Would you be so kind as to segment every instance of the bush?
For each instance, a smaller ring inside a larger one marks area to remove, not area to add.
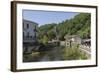
[[[45,45],[47,45],[49,39],[48,38],[45,34],[42,39],[39,41]]]
[[[83,53],[81,52],[78,45],[75,45],[71,47],[65,47],[62,52],[62,59],[65,60],[76,60],[83,59],[87,59],[87,56]]]

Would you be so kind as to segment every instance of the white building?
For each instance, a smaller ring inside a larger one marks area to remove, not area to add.
[[[81,38],[77,35],[65,35],[64,39],[65,37],[66,41],[65,39],[65,45],[67,46],[71,46],[71,44],[81,44]]]
[[[37,39],[37,30],[38,24],[32,21],[26,20],[24,18],[23,23],[23,42],[35,42]]]

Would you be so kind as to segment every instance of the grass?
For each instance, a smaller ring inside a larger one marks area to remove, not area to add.
[[[83,60],[88,59],[87,55],[85,54],[87,53],[81,52],[80,59]]]
[[[86,54],[81,52],[78,45],[74,45],[71,47],[65,47],[61,52],[62,60],[82,60],[87,59],[87,58]]]

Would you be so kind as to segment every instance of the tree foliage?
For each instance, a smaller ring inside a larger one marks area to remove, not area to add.
[[[54,32],[55,30],[55,26],[57,29],[57,35],[58,35],[60,40],[64,40],[64,36],[67,34],[72,35],[78,35],[82,38],[90,38],[91,36],[90,37],[91,31],[91,27],[90,29],[91,25],[91,14],[89,13],[79,13],[79,14],[74,17],[74,18],[67,20],[61,21],[63,22],[57,23],[45,24],[39,27],[39,34],[40,36],[39,37],[40,39],[43,38],[45,31],[47,33],[49,40],[51,40],[55,38],[56,38],[56,33]]]

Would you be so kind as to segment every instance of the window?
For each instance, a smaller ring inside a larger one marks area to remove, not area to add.
[[[33,31],[37,31],[36,26],[35,24]]]
[[[29,37],[32,39],[32,36]]]
[[[24,35],[24,30],[23,32],[23,37]]]
[[[27,24],[27,30],[29,28],[29,24]]]
[[[23,24],[23,30],[24,28],[24,22]]]
[[[23,33],[23,39],[24,37],[24,31]]]
[[[29,39],[29,32],[27,32],[27,36]]]

